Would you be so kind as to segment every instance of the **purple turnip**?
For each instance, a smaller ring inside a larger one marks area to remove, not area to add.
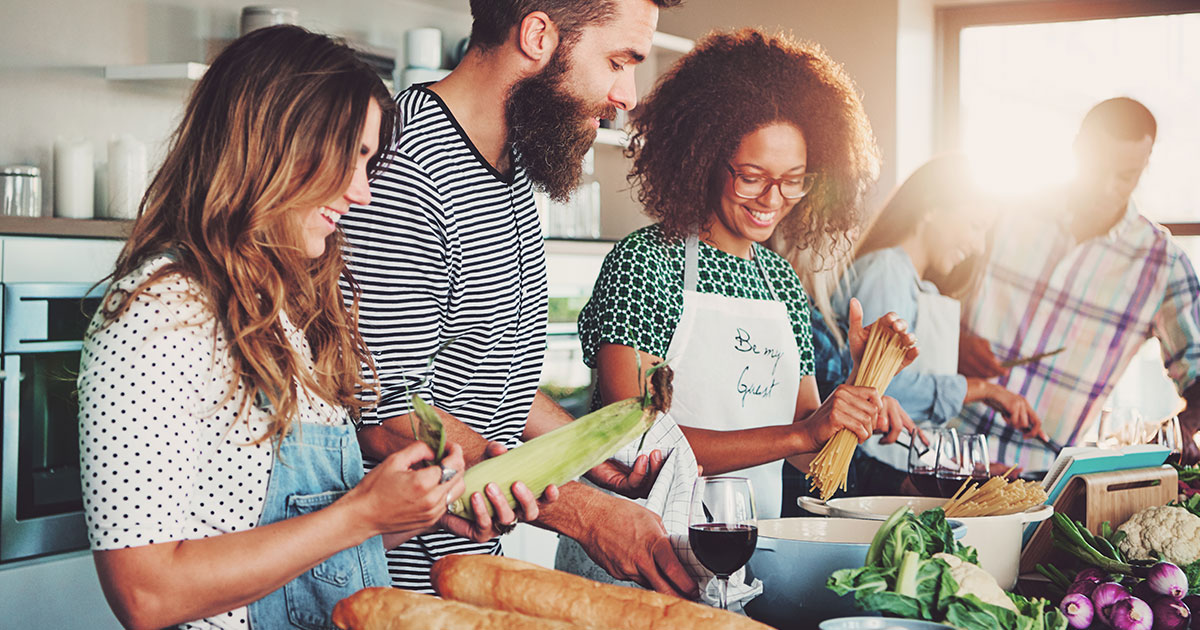
[[[1060,603],[1059,608],[1066,618],[1070,627],[1079,630],[1086,629],[1091,625],[1095,615],[1094,607],[1091,599],[1082,593],[1073,593],[1065,596]]]
[[[1151,607],[1143,600],[1133,597],[1128,597],[1118,601],[1112,605],[1109,617],[1109,624],[1116,630],[1153,630],[1154,616]]]
[[[1152,604],[1153,624],[1153,630],[1184,630],[1189,627],[1191,614],[1188,607],[1179,599],[1169,596],[1162,596]]]

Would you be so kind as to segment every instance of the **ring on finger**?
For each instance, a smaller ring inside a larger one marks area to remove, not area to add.
[[[457,473],[455,469],[443,466],[439,464],[439,467],[441,471],[441,475],[440,479],[439,484],[444,484],[451,480]]]

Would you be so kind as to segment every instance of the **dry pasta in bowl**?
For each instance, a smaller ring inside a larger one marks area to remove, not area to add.
[[[1007,515],[1022,512],[1047,500],[1047,494],[1040,483],[1018,479],[1008,480],[1003,476],[993,476],[980,486],[968,479],[943,506],[947,518],[954,518]]]

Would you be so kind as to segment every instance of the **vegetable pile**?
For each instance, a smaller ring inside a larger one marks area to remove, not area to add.
[[[1054,545],[1082,561],[1086,567],[1072,578],[1056,567],[1039,565],[1038,570],[1065,592],[1059,606],[1073,629],[1112,628],[1119,630],[1182,630],[1191,627],[1200,628],[1200,623],[1193,624],[1191,611],[1200,605],[1200,598],[1194,594],[1200,587],[1200,561],[1194,561],[1182,567],[1174,563],[1154,545],[1171,549],[1173,553],[1190,557],[1190,552],[1178,543],[1187,537],[1176,529],[1181,521],[1197,517],[1178,507],[1158,506],[1141,510],[1115,531],[1106,522],[1101,525],[1099,534],[1093,534],[1084,526],[1060,513],[1053,515],[1053,533]],[[1190,522],[1182,526],[1190,529]]]
[[[917,516],[907,507],[894,512],[877,532],[868,550],[865,565],[860,568],[835,571],[827,583],[828,588],[841,596],[853,592],[858,608],[901,617],[940,622],[965,630],[1002,628],[1006,630],[1060,630],[1067,627],[1067,618],[1046,600],[1025,598],[1003,590],[988,573],[978,567],[976,549],[962,545],[956,541],[941,509],[928,510]]]

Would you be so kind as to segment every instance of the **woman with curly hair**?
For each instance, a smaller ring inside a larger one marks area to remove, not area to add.
[[[586,363],[598,369],[597,403],[623,399],[636,392],[639,360],[644,367],[666,358],[675,371],[675,394],[670,414],[682,430],[705,474],[737,473],[752,478],[761,518],[780,516],[782,459],[814,455],[835,432],[847,428],[862,441],[878,430],[893,440],[912,423],[890,415],[874,389],[841,385],[823,402],[815,385],[808,299],[798,278],[785,259],[761,244],[778,231],[794,245],[825,252],[860,220],[860,205],[875,176],[877,157],[869,125],[851,79],[819,47],[752,30],[710,34],[665,75],[641,108],[633,112],[632,178],[647,213],[659,221],[624,238],[608,256],[578,324]],[[853,357],[860,357],[868,334],[859,317],[852,322],[848,337]],[[904,333],[905,323],[890,314],[876,323]]]
[[[111,277],[113,282],[85,337],[78,383],[82,482],[90,542],[100,582],[117,617],[126,628],[256,628],[329,627],[333,604],[361,588],[389,584],[383,544],[400,542],[446,519],[446,503],[462,494],[463,451],[451,444],[441,466],[428,466],[434,453],[420,442],[391,456],[365,476],[351,416],[357,416],[369,354],[357,330],[357,298],[347,308],[338,285],[346,270],[337,222],[354,205],[369,201],[368,177],[397,129],[395,108],[382,81],[343,44],[291,25],[258,30],[235,41],[216,58],[193,93]]]

